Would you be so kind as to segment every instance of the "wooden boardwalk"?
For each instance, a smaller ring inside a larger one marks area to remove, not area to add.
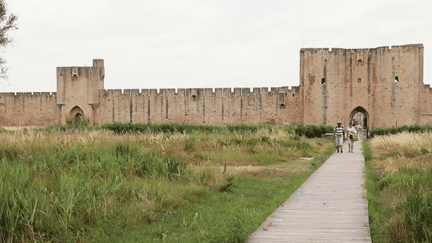
[[[371,242],[369,227],[366,195],[364,169],[365,165],[361,142],[354,142],[354,153],[348,153],[347,142],[343,149],[344,153],[335,153],[281,206],[273,213],[249,239],[248,243],[263,242]]]

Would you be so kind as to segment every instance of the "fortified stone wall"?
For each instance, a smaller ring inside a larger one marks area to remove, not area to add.
[[[369,128],[414,124],[419,123],[421,115],[419,105],[427,95],[423,94],[423,44],[402,46],[382,47],[371,49],[343,49],[335,48],[331,50],[327,49],[301,49],[300,53],[301,69],[301,85],[303,89],[304,117],[304,124],[334,124],[340,119],[346,127],[352,118],[353,111],[360,108],[365,109]]]
[[[252,88],[236,88],[232,90],[228,88],[204,89],[180,89],[176,92],[172,89],[161,89],[158,93],[156,89],[130,90],[101,90],[99,106],[94,110],[94,124],[102,124],[112,122],[141,122],[174,123],[213,124],[217,125],[238,124],[297,124],[302,122],[301,105],[301,99],[299,95],[299,87],[288,88],[287,86],[278,88]]]
[[[36,92],[34,93],[0,93],[0,126],[43,126],[60,123],[60,110],[56,103],[57,97],[56,93],[42,92],[43,93]]]
[[[141,122],[209,124],[221,125],[234,124],[321,124],[334,125],[339,119],[346,126],[358,112],[363,113],[366,119],[367,128],[420,124],[432,124],[432,89],[423,83],[423,44],[373,48],[369,49],[311,48],[300,50],[300,87],[251,88],[181,89],[160,89],[158,93],[156,89],[104,90],[104,60],[94,59],[92,67],[57,67],[57,93],[0,93],[0,126],[44,126],[58,123],[63,124],[69,119],[84,117],[89,119],[92,124],[97,125],[113,122]]]
[[[424,85],[422,89],[420,89],[420,101],[419,105],[420,115],[419,124],[423,125],[426,124],[432,124],[432,88],[428,85]]]

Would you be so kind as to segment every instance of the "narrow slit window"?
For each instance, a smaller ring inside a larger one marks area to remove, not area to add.
[[[322,78],[321,81],[322,84],[325,84],[326,82],[325,78]]]
[[[394,82],[399,82],[399,80],[398,76],[395,76],[394,78]]]
[[[358,83],[361,83],[361,78],[358,78]]]

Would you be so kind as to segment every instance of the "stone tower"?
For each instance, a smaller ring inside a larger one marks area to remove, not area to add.
[[[351,122],[355,115],[360,112],[364,115],[366,128],[407,125],[420,123],[421,112],[419,107],[420,95],[424,88],[423,79],[423,44],[418,44],[401,46],[381,47],[370,49],[346,49],[334,48],[330,50],[326,48],[300,49],[300,73],[304,115],[303,124],[321,124],[334,125],[340,119],[346,127]]]
[[[67,119],[74,119],[82,117],[90,120],[90,124],[93,124],[93,112],[96,108],[99,102],[99,91],[104,89],[104,77],[105,73],[104,68],[104,60],[100,59],[93,59],[93,67],[57,67],[57,104],[60,108],[60,118],[61,124],[65,124]]]

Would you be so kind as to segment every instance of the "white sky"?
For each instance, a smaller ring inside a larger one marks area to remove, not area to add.
[[[371,48],[386,46],[424,43],[424,84],[432,84],[432,0],[394,0],[388,1],[370,0],[362,1],[334,0],[330,1],[246,0],[143,0],[8,0],[8,11],[18,16],[18,29],[10,33],[15,43],[2,52],[7,61],[9,79],[0,81],[0,92],[56,92],[56,66],[91,66],[93,59],[105,59],[105,89],[111,89],[248,87],[299,86],[299,48]]]

